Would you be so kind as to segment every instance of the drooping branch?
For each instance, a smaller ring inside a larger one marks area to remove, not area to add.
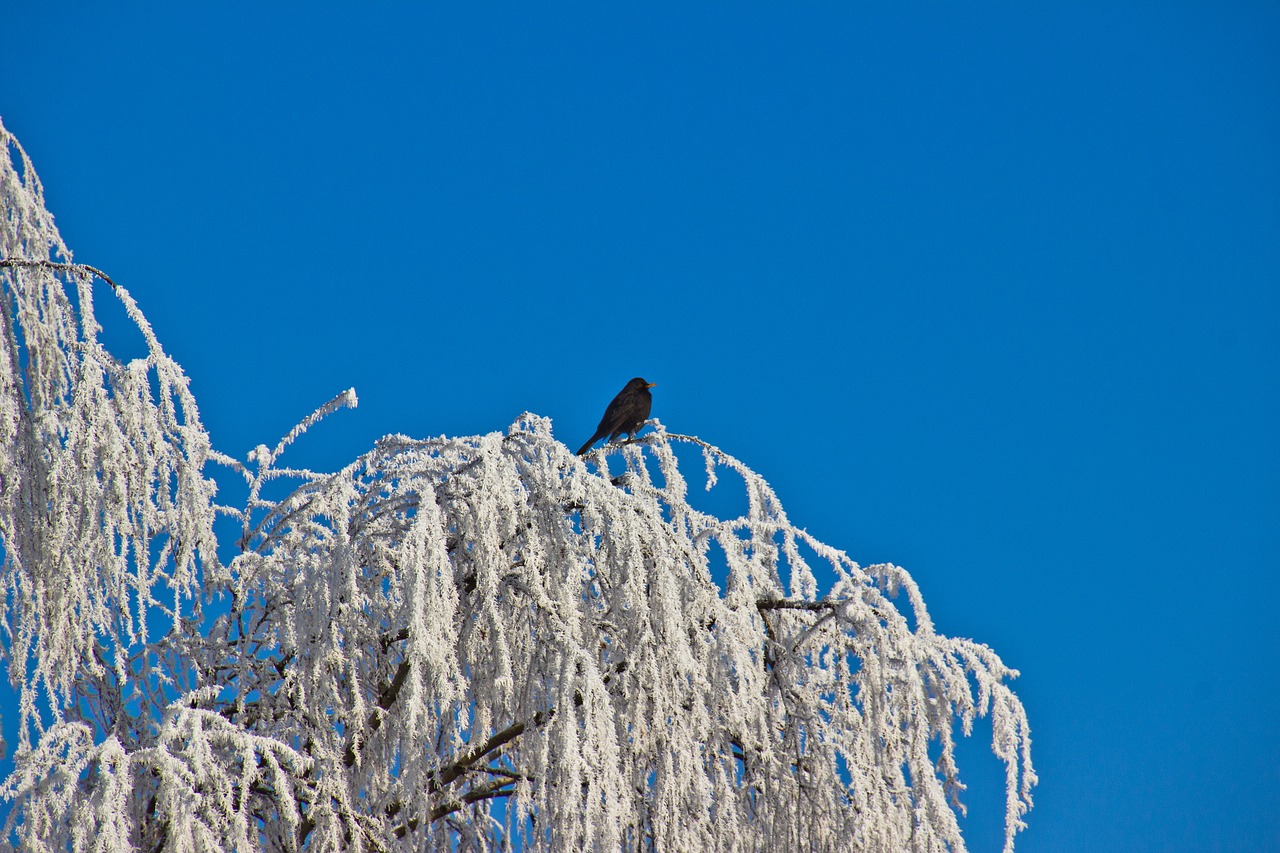
[[[375,733],[381,728],[384,716],[396,701],[410,672],[410,663],[402,660],[391,680],[380,693],[376,703],[379,710],[370,713],[365,723],[368,734]],[[352,733],[343,757],[343,763],[349,767],[356,763],[361,742],[368,737],[364,734]]]
[[[86,264],[72,263],[63,263],[46,260],[31,260],[11,258],[0,258],[0,268],[41,268],[53,271],[93,275],[108,283],[114,290],[118,290],[116,283],[105,273],[95,267]]]

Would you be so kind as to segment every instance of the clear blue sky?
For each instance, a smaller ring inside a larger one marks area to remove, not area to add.
[[[897,561],[916,576],[940,630],[986,641],[1024,674],[1016,685],[1030,712],[1040,786],[1019,851],[1280,850],[1280,8],[1273,3],[908,4],[886,13],[826,4],[703,7],[576,4],[425,12],[391,3],[188,10],[44,2],[8,9],[0,58],[0,115],[32,155],[65,238],[77,255],[128,286],[188,375],[217,447],[236,455],[275,439],[322,401],[354,384],[362,404],[326,422],[298,446],[295,463],[341,465],[386,432],[468,434],[505,428],[523,409],[553,417],[557,436],[574,448],[592,431],[606,401],[634,374],[656,381],[654,412],[672,431],[696,433],[743,459],[774,483],[793,520],[862,562]],[[999,849],[1001,768],[981,741],[966,753],[973,851]]]

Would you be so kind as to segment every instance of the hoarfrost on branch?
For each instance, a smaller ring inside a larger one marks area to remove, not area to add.
[[[768,484],[738,460],[699,440],[663,429],[580,460],[552,436],[549,420],[525,413],[507,431],[462,438],[388,437],[336,474],[280,468],[281,453],[316,419],[356,400],[342,393],[270,450],[260,446],[244,465],[212,449],[181,367],[168,357],[128,293],[94,269],[74,264],[53,223],[29,158],[0,125],[0,271],[4,352],[0,362],[0,525],[3,657],[19,701],[15,769],[0,787],[9,809],[3,844],[48,850],[963,850],[954,734],[988,713],[1007,774],[1006,848],[1011,850],[1034,785],[1025,712],[1006,682],[1016,675],[985,645],[936,633],[914,580],[896,565],[861,566],[792,525]],[[693,508],[676,451],[705,463],[708,489],[727,470],[746,488],[746,513],[722,519]],[[105,280],[145,339],[147,356],[121,363],[99,343],[92,298]],[[214,477],[242,477],[250,495],[244,508],[217,504]],[[219,514],[234,520],[235,533],[214,535]]]

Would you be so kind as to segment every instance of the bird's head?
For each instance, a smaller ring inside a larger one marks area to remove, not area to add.
[[[629,388],[640,389],[645,389],[655,387],[657,383],[650,383],[640,377],[635,377],[628,384]]]

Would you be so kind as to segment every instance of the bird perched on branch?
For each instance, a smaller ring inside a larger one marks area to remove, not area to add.
[[[650,383],[639,376],[630,380],[608,405],[595,433],[576,453],[583,456],[598,439],[607,436],[611,442],[623,433],[633,436],[649,416],[652,403],[652,396],[649,388],[654,387],[657,383]]]

